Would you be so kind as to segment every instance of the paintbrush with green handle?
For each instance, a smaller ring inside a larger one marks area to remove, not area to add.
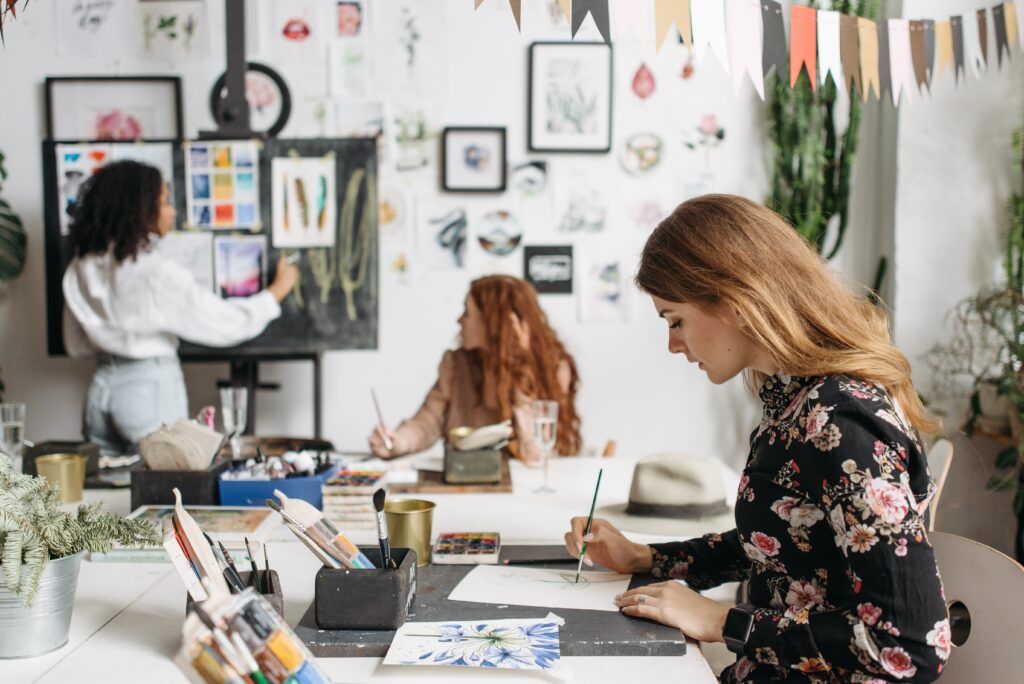
[[[588,519],[584,536],[589,535],[591,529],[597,497],[603,472],[603,467],[599,472]],[[578,583],[583,564],[583,560],[585,556],[588,542],[584,541],[581,551],[575,581],[575,583]]]

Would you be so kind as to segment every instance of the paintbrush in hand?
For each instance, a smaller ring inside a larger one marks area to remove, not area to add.
[[[603,472],[603,467],[599,472],[592,501],[592,503],[586,527],[585,536],[590,534],[593,519],[596,500],[598,493]],[[584,541],[580,555],[575,581],[575,583],[578,583],[587,547],[588,542]]]

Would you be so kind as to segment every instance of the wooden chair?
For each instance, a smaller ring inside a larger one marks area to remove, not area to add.
[[[994,549],[975,541],[943,532],[933,532],[929,534],[943,583],[950,619],[954,648],[941,676],[941,684],[978,684],[982,682],[1004,682],[1021,681],[1020,652],[1024,639],[1024,566]]]
[[[930,449],[927,454],[927,461],[930,474],[936,486],[936,491],[929,504],[929,531],[934,530],[937,510],[940,497],[944,487],[951,465],[953,454],[953,446],[951,441],[947,439],[939,439]]]

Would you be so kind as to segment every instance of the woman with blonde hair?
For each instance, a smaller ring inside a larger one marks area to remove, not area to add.
[[[919,434],[938,432],[939,424],[927,414],[911,383],[909,362],[891,341],[885,314],[862,294],[849,291],[785,220],[759,204],[731,195],[707,195],[683,203],[655,229],[645,245],[636,281],[669,327],[669,350],[696,364],[718,385],[742,373],[763,402],[763,418],[751,437],[751,448],[739,488],[735,530],[682,542],[650,545],[632,543],[606,521],[595,519],[589,535],[584,536],[585,518],[574,518],[565,539],[573,556],[588,541],[586,560],[619,571],[685,580],[689,587],[670,580],[627,591],[615,599],[625,614],[657,620],[701,641],[724,641],[739,659],[722,674],[722,681],[934,681],[950,653],[950,629],[937,567],[926,533],[925,513],[933,491]],[[731,608],[693,591],[748,579],[749,603]]]
[[[371,449],[376,455],[386,458],[420,451],[429,447],[455,426],[479,427],[507,420],[512,420],[516,436],[509,448],[512,454],[528,462],[536,461],[542,457],[533,437],[531,402],[538,399],[554,400],[559,404],[556,454],[576,454],[581,446],[580,421],[574,407],[579,380],[575,363],[548,322],[531,284],[518,278],[496,275],[473,280],[465,301],[465,310],[459,319],[461,347],[444,353],[437,380],[418,412],[391,432],[379,424],[368,438]]]

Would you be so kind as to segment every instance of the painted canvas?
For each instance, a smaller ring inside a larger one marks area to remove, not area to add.
[[[186,174],[186,227],[206,229],[262,228],[259,207],[259,157],[260,143],[250,140],[238,141],[207,141],[186,143],[184,149]]]
[[[141,0],[138,4],[139,32],[141,39],[141,58],[146,59],[164,61],[174,61],[201,56],[207,51],[207,19],[205,2],[201,0]]]
[[[161,238],[157,244],[157,251],[185,268],[190,272],[201,287],[212,292],[215,291],[213,277],[213,233],[201,231],[172,231]]]
[[[560,659],[559,628],[565,621],[550,615],[547,619],[484,620],[471,622],[408,622],[399,628],[383,661],[383,665],[446,666],[530,670],[549,670],[557,665]]]
[[[499,565],[495,566],[478,566],[468,573],[452,591],[448,598],[455,601],[593,610],[615,612],[619,610],[613,598],[627,589],[632,575],[595,571],[580,572],[580,582],[575,581],[575,569],[562,570]]]
[[[576,271],[576,280],[578,288],[578,318],[581,323],[593,323],[624,322],[629,320],[629,309],[628,305],[629,293],[628,272],[624,263],[620,256],[600,253],[587,249],[582,249],[577,256]]]
[[[335,187],[335,160],[332,156],[318,158],[278,157],[271,160],[272,216],[272,241],[275,248],[330,247],[336,245],[336,231],[337,195]]]
[[[469,226],[466,208],[454,204],[426,202],[420,205],[418,213],[418,248],[420,260],[424,267],[434,270],[464,268],[466,260],[466,246],[468,238]]]
[[[215,288],[222,298],[247,297],[260,292],[266,284],[266,239],[262,236],[217,236],[214,240],[215,264]]]

